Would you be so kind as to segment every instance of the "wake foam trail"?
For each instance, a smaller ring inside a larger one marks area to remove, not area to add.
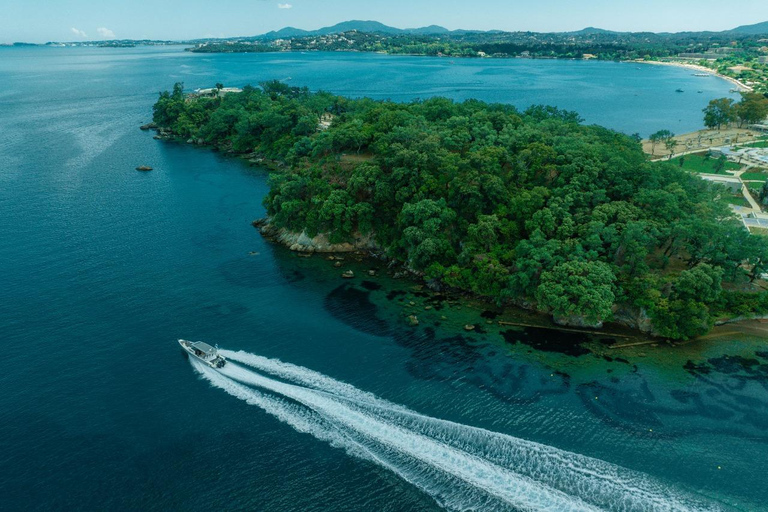
[[[325,440],[333,446],[344,449],[351,455],[374,462],[391,471],[418,487],[434,498],[442,505],[457,510],[477,510],[478,505],[484,510],[504,510],[496,506],[483,507],[484,497],[473,496],[473,489],[463,490],[464,482],[453,481],[449,478],[429,478],[434,469],[415,464],[382,447],[374,454],[358,442],[347,436],[343,425],[333,425],[316,416],[313,422],[306,413],[307,409],[292,407],[283,401],[271,398],[220,374],[202,363],[192,360],[193,367],[214,386],[224,390],[231,395],[257,406],[293,427],[300,432],[309,433],[321,440]]]
[[[251,405],[257,406],[302,433],[307,433],[336,447],[344,448],[352,455],[371,460],[371,454],[345,439],[341,434],[325,422],[311,410],[294,405],[275,397],[264,394],[224,376],[218,372],[196,360],[190,359],[192,365],[198,373],[215,387],[219,388]]]
[[[217,372],[193,360],[194,367],[212,384],[249,403],[258,406],[296,429],[346,449],[348,453],[384,466],[431,495],[444,507],[459,510],[535,510],[698,511],[719,509],[670,489],[646,476],[606,462],[506,435],[422,415],[309,369],[247,353],[220,350],[225,357],[256,369],[264,375],[232,363]],[[254,387],[270,392],[259,392]]]
[[[377,397],[373,394],[361,390],[349,384],[339,381],[320,373],[303,367],[241,351],[236,352],[227,350],[220,350],[221,354],[227,358],[244,364],[288,381],[321,391],[360,402],[364,402],[383,406],[393,410],[409,411],[409,409]]]

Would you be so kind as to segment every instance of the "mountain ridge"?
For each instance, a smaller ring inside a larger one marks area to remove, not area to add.
[[[431,25],[424,27],[402,29],[390,26],[374,20],[350,20],[314,30],[306,30],[293,27],[285,27],[281,29],[250,37],[249,39],[262,39],[266,40],[283,38],[330,35],[355,30],[359,32],[380,33],[391,35],[458,35],[474,33],[502,33],[508,31],[496,30],[475,30],[461,29],[451,30],[438,25]],[[750,35],[768,34],[768,21],[759,23],[740,26],[729,30],[717,31],[682,31],[676,33],[728,33]],[[544,32],[553,34],[594,35],[614,35],[634,33],[649,33],[645,31],[633,32],[611,30],[589,26],[580,30],[559,32]],[[676,34],[668,32],[651,33],[661,35]]]
[[[735,28],[727,32],[741,34],[748,34],[752,35],[767,34],[768,36],[768,20],[763,22],[757,23],[749,25],[743,25]]]
[[[447,34],[453,32],[444,27],[436,25],[432,25],[424,27],[402,29],[386,25],[380,22],[371,20],[349,20],[330,26],[324,27],[314,30],[305,30],[292,27],[285,27],[276,31],[271,31],[261,35],[253,36],[254,39],[274,39],[296,37],[319,36],[342,33],[354,30],[361,32],[376,33],[382,33],[392,35],[400,34],[423,35],[432,35]]]

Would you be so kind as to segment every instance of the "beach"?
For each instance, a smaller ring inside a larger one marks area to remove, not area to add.
[[[753,88],[734,78],[723,75],[712,69],[701,65],[675,61],[657,61],[635,60],[630,62],[646,64],[663,65],[681,67],[704,73],[707,73],[718,77],[728,81],[737,86],[738,90],[744,92],[749,92],[753,91]]]
[[[673,149],[673,154],[676,155],[706,151],[713,147],[738,145],[753,142],[759,138],[760,134],[749,129],[732,127],[719,129],[704,129],[693,132],[678,134],[673,137],[678,143]],[[648,139],[644,139],[642,143],[644,152],[656,159],[667,157],[671,154],[662,142],[653,145]]]

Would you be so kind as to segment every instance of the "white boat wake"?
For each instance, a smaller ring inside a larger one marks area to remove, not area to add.
[[[691,511],[722,510],[717,506],[676,491],[642,474],[599,460],[518,438],[422,415],[309,369],[247,353],[220,350],[230,363],[218,371],[191,359],[194,368],[215,387],[260,408],[296,429],[344,449],[351,455],[371,461],[392,471],[430,495],[443,507],[454,510],[587,511]]]

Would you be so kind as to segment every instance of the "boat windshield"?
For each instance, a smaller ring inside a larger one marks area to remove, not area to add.
[[[195,350],[200,352],[206,356],[211,357],[215,356],[217,352],[215,348],[203,342],[196,342],[191,344],[191,347]]]

